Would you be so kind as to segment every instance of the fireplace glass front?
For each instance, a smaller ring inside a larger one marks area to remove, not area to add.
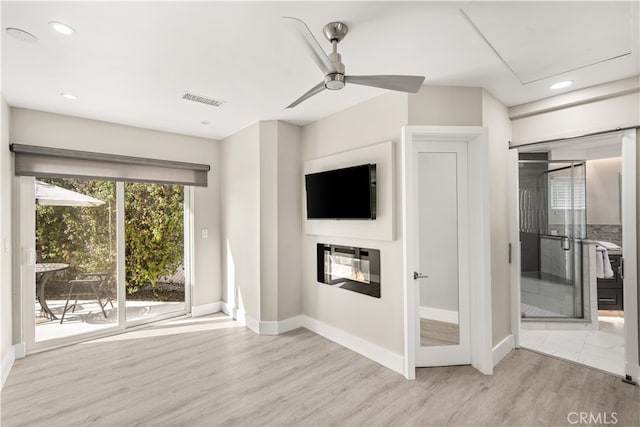
[[[361,248],[333,245],[318,243],[317,248],[317,280],[322,283],[375,297],[380,299],[380,251],[376,249]]]

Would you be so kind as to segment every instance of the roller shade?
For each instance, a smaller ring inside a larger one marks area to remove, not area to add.
[[[551,195],[550,199],[551,203],[551,208],[554,210],[584,210],[586,207],[586,197],[585,193],[586,185],[584,178],[576,177],[551,177]]]
[[[99,153],[17,144],[11,144],[10,148],[15,154],[15,174],[26,176],[94,179],[135,182],[144,182],[201,186],[207,186],[207,176],[211,166],[204,164],[199,164]]]

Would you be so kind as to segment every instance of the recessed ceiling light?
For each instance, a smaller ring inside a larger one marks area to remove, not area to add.
[[[67,99],[74,100],[78,99],[77,98],[76,96],[70,93],[60,93],[61,96]]]
[[[556,90],[565,88],[573,84],[573,81],[561,81],[550,86],[550,89]]]
[[[60,33],[65,35],[69,35],[74,33],[77,31],[76,30],[68,25],[61,22],[55,21],[50,21],[49,24],[54,30]]]
[[[33,42],[37,41],[37,37],[36,37],[32,34],[26,31],[17,28],[11,27],[7,27],[5,30],[8,34],[17,39],[23,41],[29,42]]]

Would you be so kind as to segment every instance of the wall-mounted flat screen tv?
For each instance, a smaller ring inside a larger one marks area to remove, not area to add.
[[[364,164],[356,166],[305,175],[307,219],[376,219],[376,164]]]

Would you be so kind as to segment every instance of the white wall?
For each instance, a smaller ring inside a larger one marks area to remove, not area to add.
[[[278,123],[274,121],[259,122],[259,139],[258,143],[259,155],[259,209],[260,215],[259,220],[260,262],[260,317],[255,318],[262,321],[276,321],[278,317],[278,291],[279,281],[278,258],[286,254],[279,254],[278,237],[278,216],[279,212],[278,199],[279,194],[278,181],[278,136],[277,131]]]
[[[402,241],[398,239],[393,241],[371,240],[359,238],[346,238],[338,236],[326,236],[304,235],[302,239],[303,267],[303,314],[398,354],[403,354],[403,332]],[[407,94],[391,92],[302,127],[302,160],[306,161],[349,150],[387,141],[393,141],[396,152],[395,180],[394,189],[396,212],[396,236],[402,235],[401,207],[401,169],[399,151],[401,128],[407,124]],[[316,243],[323,243],[379,249],[381,253],[381,299],[318,283],[316,279]]]
[[[301,202],[302,194],[301,127],[278,121],[277,133],[278,137],[278,192],[277,196],[278,214],[278,302],[278,320],[282,320],[302,313],[302,207]]]
[[[0,362],[4,361],[13,344],[12,339],[12,232],[12,211],[11,202],[13,169],[12,154],[9,150],[10,132],[10,108],[2,96],[0,100],[1,120],[0,129],[1,133],[0,158],[0,272]]]
[[[301,180],[300,127],[277,121],[264,121],[255,124],[222,141],[222,204],[223,220],[222,229],[224,250],[223,261],[224,300],[233,308],[244,310],[250,327],[260,329],[258,322],[272,322],[301,314],[301,277],[302,273],[301,256]]]
[[[607,159],[589,160],[586,164],[586,190],[587,224],[602,224],[621,225],[621,203],[620,199],[621,193],[621,157]]]
[[[476,126],[482,124],[483,108],[482,102],[483,90],[479,88],[442,86],[423,86],[417,94],[408,94],[408,120],[411,125],[463,126]]]
[[[630,78],[581,90],[510,108],[509,113],[512,119],[513,133],[513,143],[516,145],[553,139],[579,136],[597,132],[613,130],[618,128],[632,127],[640,125],[640,76]]]
[[[509,236],[509,217],[508,176],[509,154],[508,143],[511,139],[511,122],[509,118],[507,107],[483,89],[482,94],[482,125],[488,128],[489,150],[490,200],[491,226],[491,280],[492,302],[492,327],[493,345],[495,346],[511,333],[510,272],[508,260]],[[514,247],[518,247],[518,242],[512,242]]]
[[[259,124],[255,124],[224,140],[221,145],[221,165],[222,181],[221,192],[223,263],[223,298],[232,308],[240,310],[255,319],[260,319],[260,156],[259,142],[260,128]]]
[[[220,232],[220,167],[219,142],[212,140],[162,132],[98,121],[18,108],[11,108],[11,142],[21,144],[106,153],[160,159],[209,164],[212,168],[208,176],[208,187],[195,187],[195,222],[196,238],[194,244],[194,291],[192,297],[192,305],[203,305],[221,300]],[[208,239],[199,239],[201,227],[210,230]]]

